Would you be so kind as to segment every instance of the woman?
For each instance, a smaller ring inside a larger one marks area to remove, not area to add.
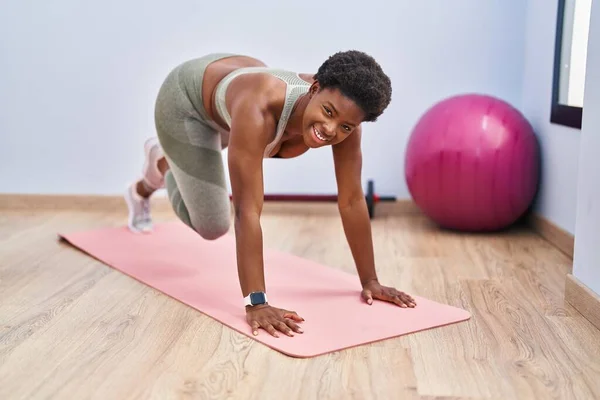
[[[130,212],[129,225],[133,231],[144,232],[152,230],[148,200],[153,191],[165,186],[176,215],[203,238],[214,241],[230,229],[230,205],[221,154],[222,149],[228,148],[228,163],[234,210],[234,224],[240,285],[246,306],[247,320],[256,336],[260,327],[276,337],[280,331],[293,337],[293,332],[303,332],[298,324],[303,319],[296,313],[271,306],[267,300],[263,267],[263,247],[260,220],[263,203],[263,185],[262,162],[265,157],[290,158],[299,156],[311,148],[332,146],[338,190],[338,205],[346,236],[354,258],[362,287],[362,298],[370,305],[374,299],[392,302],[402,307],[415,307],[412,297],[393,288],[383,286],[378,281],[375,269],[369,216],[361,183],[361,122],[377,120],[391,101],[391,82],[373,57],[358,51],[348,51],[335,54],[322,64],[315,75],[295,73],[283,70],[268,68],[260,61],[251,57],[233,54],[212,54],[183,63],[170,72],[160,89],[156,103],[155,114],[158,142],[151,140],[145,144],[146,158],[143,177],[129,188],[126,197]]]

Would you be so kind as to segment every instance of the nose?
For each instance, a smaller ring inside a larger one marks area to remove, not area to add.
[[[333,137],[335,134],[335,129],[330,126],[332,125],[328,124],[324,124],[326,125],[323,125],[324,132],[323,133],[327,135],[329,137]]]

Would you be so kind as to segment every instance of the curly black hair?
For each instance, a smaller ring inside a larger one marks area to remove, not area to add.
[[[355,50],[336,52],[322,64],[313,78],[318,81],[321,89],[336,88],[344,95],[354,101],[366,114],[365,121],[371,122],[376,121],[390,103],[392,92],[391,81],[373,57],[363,52]]]

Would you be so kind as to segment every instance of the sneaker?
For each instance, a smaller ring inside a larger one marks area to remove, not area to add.
[[[142,178],[146,187],[156,190],[164,188],[164,178],[158,169],[158,160],[164,156],[164,154],[157,138],[154,137],[147,140],[144,145],[145,159],[142,174]]]
[[[128,226],[131,231],[137,233],[147,233],[152,231],[153,225],[150,210],[150,199],[142,197],[136,190],[137,183],[133,183],[128,188],[125,194],[125,200],[127,204],[129,212],[128,221]]]

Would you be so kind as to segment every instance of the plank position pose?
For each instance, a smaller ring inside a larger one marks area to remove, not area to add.
[[[137,232],[149,232],[152,228],[148,199],[155,190],[165,187],[174,211],[181,220],[206,240],[215,240],[229,231],[231,218],[229,195],[226,184],[221,150],[228,147],[228,163],[234,210],[234,223],[239,280],[246,307],[246,319],[256,336],[260,327],[278,338],[278,331],[293,337],[293,332],[303,333],[299,323],[304,320],[297,313],[279,308],[267,302],[263,265],[263,246],[260,220],[263,203],[263,158],[296,158],[311,148],[331,146],[338,189],[338,206],[344,230],[357,270],[362,288],[361,296],[368,305],[375,299],[394,303],[401,307],[415,307],[414,298],[400,291],[380,284],[375,270],[370,221],[361,182],[361,123],[375,121],[387,107],[391,99],[391,81],[372,57],[358,50],[335,53],[321,65],[316,74],[302,74],[270,68],[255,58],[229,53],[211,54],[182,63],[170,72],[159,91],[155,107],[155,122],[158,140],[151,139],[145,143],[145,162],[143,176],[128,188],[126,199],[129,209],[129,228]]]

